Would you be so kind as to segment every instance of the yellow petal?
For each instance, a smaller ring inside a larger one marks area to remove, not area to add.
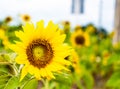
[[[9,48],[14,51],[20,54],[23,53],[25,53],[25,51],[24,47],[16,44],[17,45],[13,44],[8,45]]]
[[[55,48],[54,47],[54,51],[55,57],[59,57],[64,58],[70,55],[72,49],[69,48],[71,47],[63,46],[59,46]]]
[[[28,70],[28,72],[32,75],[33,75],[35,71],[33,71],[35,67],[33,65],[29,65]]]
[[[33,23],[26,23],[25,27],[24,25],[23,27],[23,31],[27,34],[32,33],[35,29]]]
[[[40,80],[41,78],[39,69],[35,67],[34,70],[34,74],[37,80]]]
[[[43,30],[44,28],[44,21],[42,20],[38,22],[37,23],[37,24],[36,30],[40,31],[38,30]]]
[[[54,68],[58,71],[59,70],[63,70],[61,69],[69,71],[67,68],[60,64],[56,62],[53,62],[52,64]],[[53,69],[53,71],[54,71],[54,70]]]
[[[48,30],[49,28],[50,30],[52,26],[54,26],[53,22],[51,21],[50,20],[46,28]]]
[[[59,58],[60,57],[57,57],[53,59],[53,61],[64,65],[71,65],[71,62],[67,60]]]
[[[48,78],[54,78],[55,80],[55,78],[52,73],[49,69],[45,68],[46,71],[48,75]]]
[[[47,74],[44,68],[41,68],[40,71],[40,75],[43,77],[47,76]]]
[[[27,75],[28,71],[27,70],[27,66],[24,66],[22,69],[20,80],[21,82],[26,75]]]
[[[53,38],[53,40],[52,38],[50,42],[54,45],[52,46],[56,46],[61,45],[64,41],[66,37],[66,35],[64,33],[63,35],[56,37]]]
[[[18,64],[26,64],[27,60],[28,62],[26,55],[24,54],[20,54],[22,55],[18,55],[15,60]]]

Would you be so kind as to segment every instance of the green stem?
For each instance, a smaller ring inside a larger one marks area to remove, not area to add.
[[[45,89],[49,89],[49,82],[46,78],[45,83]]]
[[[0,62],[0,65],[12,65],[12,63],[8,62]]]
[[[15,64],[13,64],[13,66],[15,73],[16,77],[19,73],[19,72]]]
[[[43,81],[41,80],[39,80],[38,83],[37,89],[42,89],[43,85]]]

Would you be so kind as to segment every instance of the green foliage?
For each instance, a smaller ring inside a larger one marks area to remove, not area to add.
[[[11,77],[10,75],[6,74],[1,74],[0,72],[0,89],[4,89],[4,88]]]
[[[22,89],[36,89],[38,85],[38,81],[36,79],[32,79],[26,83]]]
[[[18,77],[13,76],[12,79],[11,77],[5,86],[4,89],[16,89],[18,87],[19,83],[19,81]]]
[[[113,74],[107,82],[106,86],[107,85],[109,87],[111,87],[115,89],[119,89],[120,87],[120,71],[114,73]]]
[[[70,86],[72,82],[71,78],[73,77],[69,74],[67,73],[61,73],[59,74],[55,73],[56,80],[55,78],[54,81],[56,81],[56,82],[65,84],[66,86]]]
[[[120,55],[116,53],[113,53],[109,59],[108,62],[108,64],[112,64],[115,63],[120,62]]]
[[[105,85],[110,89],[120,89],[120,85],[119,87],[120,81],[120,43],[117,43],[117,45],[115,47],[112,43],[112,39],[107,32],[103,29],[99,30],[93,25],[89,25],[87,26],[79,26],[79,29],[76,30],[80,30],[80,29],[85,32],[88,32],[90,37],[90,46],[84,46],[80,48],[74,47],[72,47],[78,55],[78,61],[76,61],[75,60],[75,58],[69,57],[71,58],[70,61],[74,61],[76,62],[71,63],[77,66],[77,68],[72,65],[68,68],[72,71],[67,72],[63,71],[59,73],[60,74],[54,73],[54,74],[56,78],[49,81],[46,81],[46,79],[41,80],[42,84],[43,82],[42,89],[75,89],[73,88],[80,89],[94,89],[94,87],[96,83],[94,82],[101,82],[99,81],[100,80],[96,81],[95,77],[99,75],[102,79],[102,81],[107,81],[107,83]],[[0,89],[36,89],[38,85],[38,80],[34,79],[32,75],[28,74],[26,76],[22,81],[19,81],[20,77],[21,69],[22,69],[21,65],[17,64],[16,65],[15,59],[17,54],[12,51],[6,47],[3,43],[3,39],[0,38]],[[22,29],[22,28],[21,24],[20,24],[16,26],[8,26],[10,25],[3,23],[5,22],[0,22],[0,27],[4,29],[6,37],[7,37],[10,43],[14,43],[16,40],[20,40],[15,36],[15,31],[23,30]],[[70,39],[70,38],[72,34],[75,29],[71,29],[70,23],[68,21],[63,27],[63,28],[62,32],[66,34],[66,38],[65,41],[67,44],[72,46]],[[93,27],[92,31],[86,31],[91,27]],[[76,70],[80,70],[80,73],[77,73]],[[73,56],[72,52],[71,55]]]

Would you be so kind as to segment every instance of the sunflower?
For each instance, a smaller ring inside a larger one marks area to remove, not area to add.
[[[71,59],[73,68],[74,68],[75,73],[80,74],[81,73],[79,61],[79,57],[75,50],[73,50],[71,54],[72,58]]]
[[[80,30],[75,32],[71,35],[71,42],[74,47],[76,47],[89,46],[90,44],[89,35],[87,33]]]
[[[69,33],[70,29],[70,22],[68,21],[66,21],[63,23],[64,27],[64,33],[67,33],[65,34]]]
[[[108,36],[111,38],[113,38],[115,35],[116,34],[115,31],[112,31]]]
[[[10,43],[8,37],[6,36],[3,40],[3,44],[5,48],[8,48],[8,46]]]
[[[74,30],[77,31],[82,30],[82,27],[79,25],[77,25]]]
[[[96,61],[96,55],[95,54],[91,54],[90,57],[90,62],[93,63]]]
[[[22,41],[17,42],[14,44],[10,45],[10,47],[13,51],[17,52],[18,56],[16,58],[16,62],[19,64],[24,64],[24,66],[22,69],[20,81],[21,80],[29,73],[32,75],[33,75],[39,80],[42,78],[46,78],[48,79],[55,78],[53,74],[53,72],[57,72],[61,70],[69,70],[64,66],[69,65],[70,65],[70,62],[64,59],[65,57],[69,55],[70,51],[70,48],[65,44],[63,44],[63,42],[65,38],[65,34],[61,35],[60,36],[60,32],[58,29],[58,25],[53,24],[53,22],[51,21],[49,22],[47,27],[44,27],[44,21],[42,20],[38,22],[36,27],[36,29],[32,23],[26,23],[25,27],[24,25],[23,27],[23,31],[21,31],[15,32],[16,36]]]
[[[32,19],[31,18],[28,14],[23,14],[25,15],[21,15],[21,18],[23,22],[28,22]]]
[[[90,34],[93,34],[97,32],[96,28],[92,25],[91,24],[86,27],[86,31]]]
[[[103,65],[107,65],[109,59],[111,55],[109,51],[105,50],[104,50],[102,54],[103,59],[102,63],[103,61]]]
[[[115,51],[119,51],[120,49],[120,42],[115,43],[113,44],[113,48]]]
[[[5,23],[8,23],[12,21],[12,17],[10,16],[9,16],[5,18]]]
[[[2,44],[7,48],[9,44],[9,42],[8,38],[5,34],[5,31],[2,29],[0,29],[0,39],[2,40]]]
[[[3,39],[5,36],[5,31],[4,30],[0,28],[0,39]]]

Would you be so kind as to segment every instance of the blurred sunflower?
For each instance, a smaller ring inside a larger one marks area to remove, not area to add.
[[[104,64],[102,65],[107,65],[109,59],[111,54],[110,53],[109,51],[105,50],[104,50],[102,54],[103,59],[102,63]]]
[[[86,30],[89,34],[93,34],[96,33],[96,28],[91,24],[89,24],[86,28]]]
[[[70,22],[69,21],[65,21],[64,23],[63,21],[64,29],[64,33],[68,33],[70,30]]]
[[[120,51],[120,42],[116,43],[113,44],[113,49],[116,51]]]
[[[90,57],[90,62],[93,63],[96,61],[96,55],[95,54],[91,54]]]
[[[79,25],[77,25],[74,30],[77,31],[81,30],[83,28]]]
[[[0,39],[2,40],[2,44],[6,47],[8,47],[9,43],[8,37],[5,35],[5,31],[2,29],[0,29]]]
[[[32,19],[31,18],[28,14],[23,14],[25,15],[21,15],[21,18],[23,22],[28,22]]]
[[[16,52],[18,53],[18,55],[16,59],[16,62],[19,64],[24,64],[24,66],[22,70],[21,77],[20,81],[21,80],[29,73],[32,75],[34,75],[38,80],[42,78],[43,77],[48,79],[55,78],[52,72],[56,72],[62,70],[62,69],[67,70],[69,70],[63,65],[70,65],[70,62],[64,59],[65,57],[69,55],[70,51],[70,47],[66,46],[68,45],[63,44],[63,42],[65,38],[65,34],[61,35],[60,36],[60,32],[58,29],[58,25],[53,24],[53,22],[51,21],[49,22],[47,27],[45,29],[44,26],[44,20],[43,22],[42,20],[38,22],[36,28],[35,28],[33,24],[29,23],[28,23],[24,26],[23,27],[23,31],[19,31],[15,33],[18,38],[20,38],[21,42],[16,42],[16,44],[10,45],[10,48]]]
[[[7,36],[3,39],[3,44],[5,48],[8,48],[8,46],[10,43]]]
[[[115,31],[112,31],[108,36],[111,38],[113,38],[115,35]]]
[[[12,17],[11,16],[7,16],[9,17],[6,17],[4,21],[6,22],[4,23],[8,23],[12,21]]]
[[[5,31],[2,29],[0,29],[0,39],[3,39],[5,36]]]
[[[80,66],[79,61],[79,57],[75,50],[73,50],[71,54],[72,58],[71,57],[72,65],[73,67],[75,72],[78,74],[82,73],[81,72],[80,68],[79,64]]]
[[[79,31],[72,33],[71,38],[71,42],[74,47],[76,47],[89,46],[90,45],[90,41],[88,33],[84,32],[80,30]]]

